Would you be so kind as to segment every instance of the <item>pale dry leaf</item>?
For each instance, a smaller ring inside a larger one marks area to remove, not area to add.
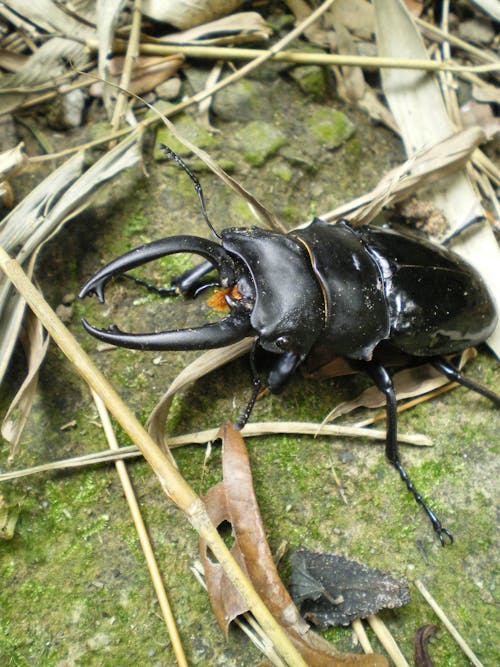
[[[0,245],[8,252],[16,251],[16,258],[22,266],[33,259],[46,241],[54,235],[62,226],[90,203],[92,194],[98,186],[117,175],[121,171],[137,164],[141,157],[140,142],[141,132],[135,132],[109,151],[83,174],[84,154],[80,153],[68,160],[57,170],[38,185],[4,220],[0,229]],[[8,280],[4,278],[0,282],[0,383],[3,378],[17,338],[24,308],[24,301],[12,288]]]
[[[98,58],[98,71],[100,76],[104,81],[108,81],[109,77],[109,61],[112,56],[115,30],[118,21],[119,15],[126,3],[126,0],[97,0],[96,8],[97,22]],[[113,88],[109,86],[105,86],[103,93],[104,102],[108,116],[111,118],[113,113],[113,103],[112,98],[115,92]]]
[[[28,372],[21,386],[9,407],[2,423],[1,432],[3,437],[10,446],[9,463],[13,460],[18,451],[20,439],[35,397],[38,380],[39,369],[45,357],[49,343],[49,338],[45,333],[41,323],[29,309],[24,320],[23,333],[21,337],[28,365]]]
[[[354,224],[365,224],[371,221],[383,206],[388,206],[393,202],[405,198],[435,181],[441,180],[444,175],[460,168],[469,160],[476,147],[485,140],[484,132],[479,128],[475,127],[464,130],[435,145],[414,155],[404,163],[386,173],[372,191],[321,215],[321,219],[332,222],[345,217]]]
[[[397,401],[423,395],[449,383],[447,378],[429,363],[404,369],[395,373],[392,377]],[[371,409],[385,407],[387,399],[377,387],[371,386],[359,394],[356,398],[338,405],[330,411],[323,421],[325,424],[360,407],[370,408]],[[464,364],[476,355],[474,349],[469,349],[462,352],[459,367],[463,368]]]
[[[440,89],[434,76],[417,70],[392,69],[388,68],[381,72],[384,93],[400,131],[408,156],[439,142],[453,134],[453,125],[448,115]],[[380,56],[388,57],[424,59],[428,57],[423,41],[413,19],[400,0],[375,0],[377,44]],[[438,184],[432,186],[424,197],[431,200],[445,213],[451,232],[457,232],[473,220],[484,218],[484,211],[465,170],[461,170],[442,178]],[[466,259],[479,271],[495,299],[500,304],[500,250],[489,225],[480,225],[464,238],[455,237],[451,248]],[[500,357],[500,326],[498,326],[488,342],[496,354]]]
[[[156,41],[169,44],[220,45],[227,43],[236,44],[248,41],[258,41],[267,40],[273,32],[258,12],[240,12],[235,14],[188,29],[180,32],[169,34],[159,37]]]
[[[185,389],[197,380],[216,369],[243,355],[251,349],[253,342],[253,338],[248,338],[221,349],[209,350],[201,355],[182,370],[173,381],[168,389],[155,406],[148,419],[146,425],[151,436],[164,450],[168,449],[165,440],[165,424],[173,399],[177,393]]]
[[[15,109],[29,97],[45,90],[51,90],[67,79],[68,71],[64,63],[71,62],[77,67],[82,67],[89,61],[89,54],[86,49],[85,44],[78,41],[55,37],[46,42],[29,57],[19,70],[12,74],[3,75],[0,80],[0,115]]]
[[[478,102],[487,103],[491,103],[495,104],[500,105],[500,89],[496,86],[485,83],[478,84],[474,83],[472,87],[472,95],[474,99]]]
[[[141,8],[144,15],[156,21],[168,23],[179,29],[187,29],[229,14],[238,8],[242,4],[242,0],[143,0]]]
[[[51,0],[37,0],[34,2],[31,0],[9,0],[7,4],[9,9],[13,11],[20,16],[26,21],[31,23],[50,34],[55,33],[71,36],[81,39],[89,38],[93,36],[93,30],[88,26],[81,22],[58,6],[58,3]]]
[[[20,70],[26,62],[28,60],[29,56],[25,54],[18,53],[7,49],[0,49],[0,67],[8,72],[16,72]]]
[[[0,176],[7,176],[12,175],[24,170],[28,164],[28,160],[24,152],[24,143],[20,142],[16,147],[0,153]]]
[[[496,0],[472,0],[475,5],[480,8],[483,12],[487,14],[493,18],[497,21],[500,21],[500,3]]]

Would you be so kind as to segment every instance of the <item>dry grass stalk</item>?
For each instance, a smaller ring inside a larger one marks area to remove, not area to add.
[[[189,667],[186,658],[175,620],[156,560],[149,537],[125,463],[121,460],[116,460],[115,465],[121,483],[145,558],[155,592],[163,615],[170,638],[172,647],[179,667]],[[102,400],[93,390],[92,393],[93,399],[97,408],[110,449],[120,450],[109,414]]]
[[[134,416],[128,407],[57,317],[55,313],[27,277],[18,263],[10,258],[3,248],[0,248],[0,268],[10,280],[45,327],[48,332],[77,371],[95,393],[99,395],[109,410],[131,438],[139,447],[156,474],[166,494],[185,514],[191,524],[206,542],[234,585],[247,602],[250,609],[269,636],[278,652],[288,664],[306,667],[305,663],[255,591],[251,583],[241,570],[211,521],[201,500]]]
[[[380,642],[389,655],[395,666],[396,667],[410,667],[408,663],[397,645],[393,637],[381,619],[376,615],[371,615],[366,619],[377,636]]]
[[[135,0],[132,11],[132,25],[130,35],[128,42],[123,70],[120,81],[120,88],[125,89],[129,88],[132,76],[134,62],[139,54],[139,45],[141,26],[141,0]],[[119,126],[127,104],[127,94],[122,90],[120,90],[116,102],[111,122],[112,130],[116,132]]]
[[[277,61],[303,65],[346,66],[354,66],[372,68],[413,69],[432,72],[449,71],[456,73],[486,73],[498,71],[500,67],[500,62],[490,62],[480,65],[460,65],[450,62],[441,62],[415,58],[407,59],[386,57],[340,54],[296,52],[282,51],[276,52],[272,49],[250,49],[230,47],[166,45],[143,43],[139,46],[141,55],[161,55],[182,54],[188,57],[203,58],[223,60],[244,60],[271,59]]]
[[[361,619],[355,619],[351,624],[353,630],[361,646],[366,654],[373,652],[369,639],[362,623]]]
[[[421,581],[417,579],[414,582],[416,587],[435,613],[445,626],[453,638],[475,667],[484,667],[472,650],[465,641],[451,621]]]
[[[309,435],[329,435],[335,437],[360,437],[377,440],[385,440],[386,435],[384,430],[367,429],[361,428],[357,425],[351,426],[326,425],[322,427],[318,423],[292,422],[257,422],[246,425],[242,432],[245,437],[259,436],[271,433],[289,433]],[[140,456],[141,452],[136,446],[124,446],[117,451],[113,449],[104,450],[85,455],[63,459],[23,469],[0,474],[0,481],[6,481],[29,475],[60,469],[64,469],[87,466]],[[210,429],[203,431],[162,439],[163,443],[170,449],[193,444],[199,444],[203,445],[216,438],[218,429]],[[417,446],[432,446],[432,442],[425,435],[417,434],[398,434],[398,442]]]

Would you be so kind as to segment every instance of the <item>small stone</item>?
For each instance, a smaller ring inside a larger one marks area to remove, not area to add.
[[[181,81],[179,77],[171,77],[156,87],[155,91],[157,96],[162,99],[169,100],[177,98],[180,92],[181,86]]]
[[[254,166],[259,166],[263,164],[283,146],[287,141],[286,136],[282,131],[273,124],[259,121],[254,121],[249,123],[236,133],[236,137],[240,145],[245,160],[250,164]]]
[[[495,38],[495,31],[491,22],[485,17],[477,17],[460,23],[458,29],[459,35],[463,40],[486,44],[490,43]]]
[[[215,95],[212,106],[213,112],[222,119],[230,122],[236,119],[241,122],[250,121],[254,118],[258,117],[264,120],[271,120],[273,112],[272,105],[269,104],[267,88],[259,82],[250,80],[241,80],[223,89]]]
[[[65,304],[59,304],[56,309],[56,314],[62,322],[66,324],[71,322],[73,313],[73,307],[64,305]]]
[[[325,97],[326,91],[326,87],[324,71],[322,67],[314,65],[310,65],[308,66],[302,66],[293,68],[289,73],[292,79],[294,79],[304,93],[316,100],[321,100]]]
[[[314,111],[310,117],[310,130],[316,141],[320,141],[323,146],[328,150],[333,150],[341,145],[355,133],[355,126],[344,113],[334,109],[329,109],[321,108]]]

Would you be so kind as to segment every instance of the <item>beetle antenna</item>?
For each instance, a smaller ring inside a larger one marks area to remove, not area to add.
[[[170,158],[174,160],[185,172],[191,179],[199,198],[202,213],[211,232],[219,239],[223,238],[215,229],[210,220],[206,209],[202,187],[197,177],[186,164],[174,151],[164,144],[158,144],[159,148]]]

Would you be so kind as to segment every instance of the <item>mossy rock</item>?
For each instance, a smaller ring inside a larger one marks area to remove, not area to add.
[[[244,159],[253,166],[261,166],[287,142],[286,135],[278,128],[272,124],[259,121],[254,121],[244,126],[241,130],[236,133],[236,138],[242,151]]]
[[[309,132],[312,134],[314,141],[320,142],[326,150],[333,150],[337,148],[347,141],[355,132],[355,126],[349,118],[342,112],[334,109],[320,108],[313,111],[310,117]]]

